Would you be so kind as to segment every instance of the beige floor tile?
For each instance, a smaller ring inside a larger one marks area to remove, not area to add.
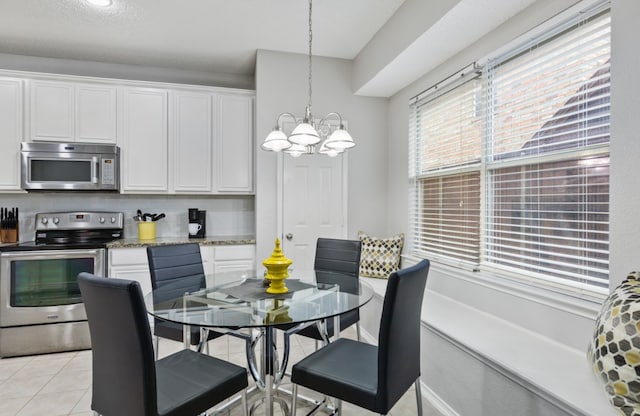
[[[31,357],[20,357],[18,358],[14,358],[4,359],[0,360],[0,382],[4,381],[14,375],[17,371],[21,369],[31,361]]]
[[[72,359],[78,355],[79,351],[69,351],[67,352],[61,352],[57,353],[45,354],[33,355],[32,358],[33,361],[50,361],[53,359],[60,359],[58,360],[67,359]]]
[[[15,416],[39,416],[45,414],[49,416],[67,416],[79,401],[85,392],[84,388],[83,390],[79,390],[59,392],[38,394],[33,397]]]
[[[82,414],[92,414],[91,409],[91,405],[92,391],[90,386],[85,392],[71,412],[71,415]]]
[[[23,408],[26,403],[31,399],[31,396],[25,396],[27,397],[11,398],[7,398],[0,400],[0,416],[15,416],[19,410]]]
[[[74,371],[78,371],[91,370],[92,366],[92,355],[90,350],[86,350],[79,353],[68,362],[61,370],[61,372]]]
[[[21,378],[14,375],[3,382],[0,386],[0,399],[14,398],[32,396],[36,395],[53,377],[53,375],[48,375],[32,376],[25,378]]]
[[[49,354],[45,357],[41,356],[36,357],[27,365],[22,368],[15,373],[14,377],[26,378],[38,375],[54,375],[61,371],[71,360],[73,356],[64,353],[62,356],[58,357]]]
[[[67,371],[58,373],[43,387],[40,393],[48,393],[66,391],[71,391],[81,389],[86,390],[91,384],[91,370],[84,370],[82,371]]]

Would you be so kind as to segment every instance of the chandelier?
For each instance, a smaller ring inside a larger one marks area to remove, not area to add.
[[[265,139],[261,147],[267,151],[278,152],[282,151],[296,157],[305,154],[323,154],[333,157],[356,145],[345,128],[341,115],[336,112],[331,112],[319,121],[315,121],[311,113],[312,93],[312,0],[309,0],[308,29],[308,103],[302,120],[291,113],[286,112],[279,115],[274,128]],[[283,130],[283,123],[286,118],[291,119],[296,126],[288,137]],[[338,120],[338,127],[332,132],[332,126],[329,121],[332,117]]]

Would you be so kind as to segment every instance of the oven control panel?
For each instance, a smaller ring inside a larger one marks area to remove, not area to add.
[[[123,228],[124,224],[124,214],[121,212],[84,211],[82,212],[60,212],[40,213],[36,214],[36,230],[60,229],[63,230],[79,230],[88,229],[93,230],[98,229],[119,228]]]

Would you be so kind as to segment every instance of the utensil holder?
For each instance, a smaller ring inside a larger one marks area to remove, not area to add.
[[[156,238],[156,222],[150,221],[145,221],[141,222],[138,222],[138,238],[141,240],[152,240]]]

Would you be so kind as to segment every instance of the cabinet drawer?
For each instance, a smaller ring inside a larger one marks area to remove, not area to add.
[[[147,253],[146,252],[146,246],[141,248],[135,248],[113,249],[109,250],[108,254],[109,258],[109,263],[111,266],[134,265],[148,265]]]
[[[255,245],[235,245],[233,246],[217,246],[215,249],[215,260],[235,260],[250,259],[254,259],[255,255]]]

